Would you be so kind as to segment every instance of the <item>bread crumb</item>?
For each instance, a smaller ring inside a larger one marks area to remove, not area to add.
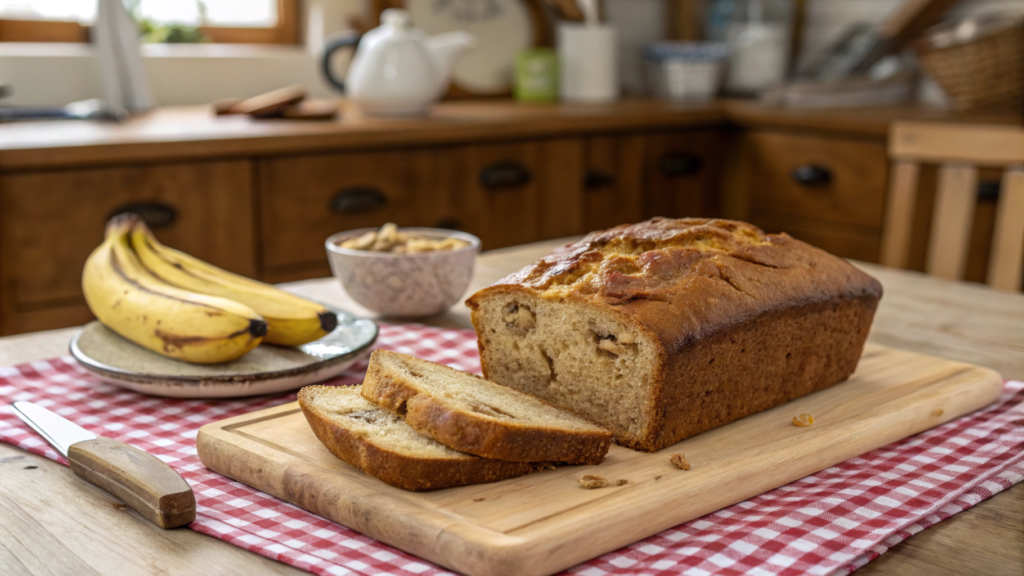
[[[584,489],[595,489],[604,487],[608,485],[608,481],[604,477],[595,475],[585,475],[578,480]]]
[[[792,421],[793,425],[803,427],[813,425],[815,421],[812,415],[805,413],[803,413],[795,417],[794,417]]]
[[[944,410],[942,409],[935,409],[932,414],[936,417],[940,417],[944,415]]]
[[[554,470],[557,468],[556,465],[550,462],[541,462],[543,463],[539,463],[537,469],[540,470]]]
[[[669,459],[672,465],[682,470],[687,471],[691,469],[691,465],[690,464],[685,457],[685,455],[680,453],[674,453],[669,456]]]
[[[623,486],[627,484],[628,484],[628,480],[624,479],[621,479],[616,482],[617,487],[618,486]]]

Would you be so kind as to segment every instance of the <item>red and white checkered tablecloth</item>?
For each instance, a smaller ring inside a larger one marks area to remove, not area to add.
[[[590,576],[610,574],[753,574],[757,575],[846,574],[869,562],[902,540],[1021,481],[1024,476],[1024,382],[1009,381],[996,405],[910,438],[873,451],[757,497],[668,530],[570,569],[568,573]],[[30,400],[51,409],[98,434],[127,442],[153,453],[176,469],[191,485],[197,497],[198,516],[190,528],[263,555],[321,575],[360,574],[434,575],[447,573],[443,569],[206,469],[198,460],[194,440],[200,425],[293,400],[294,393],[233,400],[180,400],[149,397],[102,383],[67,357],[0,369],[0,403]],[[382,325],[378,345],[470,371],[480,371],[473,331],[449,330],[413,325]],[[64,459],[10,412],[0,407],[0,440],[64,463]],[[360,363],[334,383],[359,382],[366,364]]]

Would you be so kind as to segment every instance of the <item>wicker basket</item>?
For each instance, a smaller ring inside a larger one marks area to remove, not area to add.
[[[923,68],[946,91],[956,110],[1019,110],[1024,108],[1024,18],[991,16],[986,18],[962,21],[933,28],[914,45]]]

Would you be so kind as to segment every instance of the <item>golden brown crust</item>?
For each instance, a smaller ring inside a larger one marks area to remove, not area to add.
[[[298,397],[300,406],[315,435],[328,450],[343,461],[392,486],[411,491],[423,491],[458,486],[492,482],[529,473],[537,469],[536,463],[505,462],[470,456],[463,458],[418,458],[381,448],[370,439],[354,433],[350,430],[331,421],[311,400],[311,396],[333,388],[326,386],[307,386],[300,390]]]
[[[595,305],[651,336],[658,344],[654,393],[643,400],[652,419],[640,438],[618,433],[615,441],[630,448],[653,451],[728,422],[843,381],[854,371],[883,289],[878,281],[843,260],[783,234],[766,234],[750,224],[723,220],[655,218],[649,221],[596,232],[474,294],[466,301],[479,334],[483,328],[478,310],[484,299],[522,293],[568,305]],[[480,350],[485,377],[491,377],[490,356],[481,338]]]
[[[592,234],[472,295],[466,303],[473,308],[477,299],[505,286],[518,287],[545,298],[578,299],[612,307],[656,334],[670,354],[712,333],[780,309],[793,308],[834,298],[881,297],[883,287],[873,278],[839,258],[783,234],[767,234],[751,224],[727,220],[655,218],[638,224],[625,225]]]
[[[612,433],[603,430],[575,431],[514,421],[500,420],[479,413],[462,410],[420,390],[415,383],[404,376],[389,369],[375,359],[395,352],[376,350],[371,357],[362,390],[363,397],[394,413],[405,417],[406,422],[416,431],[458,451],[498,460],[516,462],[556,462],[572,464],[601,464],[612,442]],[[547,404],[541,399],[529,398]]]

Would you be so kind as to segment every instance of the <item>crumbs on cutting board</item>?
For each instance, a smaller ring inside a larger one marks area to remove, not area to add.
[[[585,475],[579,479],[579,482],[584,489],[595,489],[604,487],[608,485],[608,481],[604,477],[596,475]]]
[[[813,425],[815,421],[813,416],[807,413],[803,413],[799,415],[794,417],[791,423],[796,426],[803,427],[809,426]]]
[[[684,454],[678,453],[674,453],[669,456],[669,460],[673,466],[682,470],[687,471],[691,469],[691,465],[687,460]]]

